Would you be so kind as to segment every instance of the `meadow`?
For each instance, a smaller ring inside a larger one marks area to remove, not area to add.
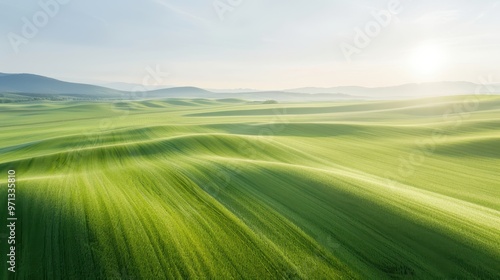
[[[18,260],[16,275],[1,270],[1,279],[376,279],[500,279],[500,96],[452,96],[399,101],[341,102],[265,104],[235,99],[172,99],[137,101],[72,101],[0,104],[0,208],[0,221],[6,221],[7,193],[5,185],[8,169],[15,169],[17,178]],[[5,267],[7,247],[4,239],[0,239],[0,263]],[[0,224],[0,237],[6,237],[6,226]]]

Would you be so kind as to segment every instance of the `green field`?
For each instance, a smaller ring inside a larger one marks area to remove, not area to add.
[[[1,279],[162,279],[166,278],[219,279],[500,279],[500,96],[457,96],[403,101],[261,104],[239,100],[171,99],[150,101],[90,102],[80,101],[0,104],[0,177],[1,237],[6,237],[7,171],[14,168],[17,178],[17,264],[15,277],[6,271],[7,248],[3,238],[0,244]]]

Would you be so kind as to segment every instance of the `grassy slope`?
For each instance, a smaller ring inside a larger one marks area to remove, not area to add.
[[[17,239],[21,242],[17,277],[21,279],[106,277],[112,279],[190,278],[357,278],[500,278],[500,244],[500,137],[499,128],[500,97],[482,97],[472,114],[462,113],[464,96],[406,101],[272,105],[245,104],[241,101],[175,100],[110,103],[53,103],[0,105],[0,126],[3,130],[0,145],[0,173],[4,179],[8,168],[16,168],[19,180],[18,195],[20,226]],[[0,201],[6,201],[6,189],[0,193]],[[433,135],[440,138],[430,145]],[[427,143],[420,149],[419,142]]]

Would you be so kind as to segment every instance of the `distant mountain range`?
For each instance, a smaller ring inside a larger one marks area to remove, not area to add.
[[[107,87],[87,84],[67,82],[32,74],[12,74],[0,73],[0,97],[15,99],[38,99],[42,98],[59,99],[145,99],[172,98],[201,98],[216,99],[235,98],[254,101],[274,100],[284,102],[315,101],[356,100],[401,99],[434,96],[473,94],[479,91],[483,93],[500,93],[500,85],[491,85],[487,87],[468,82],[446,82],[415,84],[407,84],[398,86],[374,88],[360,87],[302,88],[279,91],[246,91],[241,89],[235,90],[206,90],[194,87],[175,87],[151,90],[125,91],[116,88],[142,88],[132,84],[116,83],[115,89]]]
[[[144,86],[132,83],[115,82],[111,83],[105,83],[101,82],[99,83],[89,83],[91,84],[95,84],[95,85],[113,89],[123,91],[132,91],[137,88],[146,88],[149,90],[155,90],[160,89],[171,88],[175,86],[157,86],[153,85],[149,86]]]
[[[317,88],[313,87],[285,90],[286,92],[320,94],[336,92],[356,96],[365,96],[380,99],[384,99],[388,98],[393,99],[426,97],[433,96],[461,95],[479,93],[500,93],[500,85],[497,84],[485,86],[469,82],[433,82],[431,83],[422,83],[418,84],[414,83],[388,87],[380,87],[374,88],[354,86],[346,86],[327,88]]]
[[[79,95],[87,95],[92,97],[103,96],[110,96],[119,95],[120,91],[113,90],[108,88],[85,84],[74,83],[66,82],[42,76],[30,74],[10,74],[0,73],[0,93],[10,93],[33,94],[60,95],[66,95],[70,96]]]
[[[211,92],[199,88],[191,87],[182,87],[153,90],[144,90],[140,87],[135,91],[123,91],[100,86],[86,84],[66,82],[42,76],[31,74],[10,74],[0,73],[0,93],[6,95],[13,96],[11,95],[29,98],[67,98],[90,99],[133,99],[156,98],[210,98]]]

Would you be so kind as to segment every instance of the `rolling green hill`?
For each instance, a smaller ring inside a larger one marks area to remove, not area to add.
[[[15,169],[17,178],[18,258],[16,279],[162,279],[166,278],[245,279],[500,279],[500,96],[452,96],[448,97],[400,101],[276,104],[253,104],[240,100],[178,99],[120,102],[53,102],[0,104],[0,148],[1,208],[6,209],[7,193],[4,182],[9,169]],[[6,246],[2,239],[0,261],[6,264]],[[6,226],[1,226],[0,237],[6,237]],[[0,220],[6,221],[6,213],[2,209]]]

